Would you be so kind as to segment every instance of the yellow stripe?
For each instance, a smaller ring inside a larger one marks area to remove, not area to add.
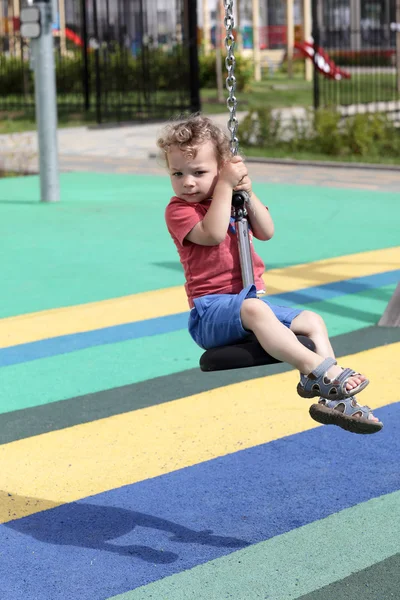
[[[0,447],[0,489],[4,491],[4,496],[0,498],[0,523],[15,519],[58,505],[150,478],[289,435],[308,430],[318,426],[308,415],[309,402],[298,397],[295,392],[297,372],[291,372],[231,385],[164,404],[13,442]],[[400,342],[343,358],[339,362],[371,376],[371,384],[362,394],[362,401],[374,407],[380,407],[400,400],[400,371],[395,368],[400,358]]]
[[[7,318],[0,320],[0,348],[76,333],[183,312],[189,310],[183,287],[180,286],[75,306],[54,309]],[[400,261],[400,247],[361,253],[268,271],[265,277],[266,285],[269,294],[276,294],[347,279],[380,273],[398,268]]]

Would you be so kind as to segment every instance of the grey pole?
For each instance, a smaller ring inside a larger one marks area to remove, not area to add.
[[[53,34],[52,36],[53,8],[54,4],[45,0],[34,0],[29,3],[39,7],[41,19],[41,36],[31,40],[31,48],[35,79],[35,93],[39,154],[41,201],[46,202],[56,202],[60,200],[57,130],[57,112],[56,89]]]

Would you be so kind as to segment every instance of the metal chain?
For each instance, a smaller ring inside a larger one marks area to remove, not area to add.
[[[225,45],[227,53],[225,63],[228,73],[226,80],[226,85],[229,95],[227,101],[227,106],[230,113],[230,117],[228,123],[228,129],[231,134],[230,148],[233,155],[237,155],[239,142],[237,135],[238,125],[238,120],[236,115],[237,101],[235,94],[236,88],[236,80],[234,72],[235,66],[235,62],[234,50],[235,40],[233,34],[234,25],[233,0],[224,0],[224,6],[225,12],[224,23],[226,31]]]

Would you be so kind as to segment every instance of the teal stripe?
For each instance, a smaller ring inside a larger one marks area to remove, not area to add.
[[[247,548],[129,592],[115,596],[112,600],[226,600],[255,600],[259,599],[278,600],[293,600],[396,554],[400,549],[400,521],[397,517],[400,498],[400,492],[395,492],[342,511],[326,518]]]
[[[62,173],[61,178],[61,202],[47,207],[39,202],[39,177],[0,180],[0,255],[8,258],[0,262],[0,281],[8,283],[2,287],[0,298],[0,313],[3,317],[96,301],[183,284],[183,272],[173,243],[165,226],[164,211],[172,191],[168,176],[155,176],[91,173]],[[399,245],[398,227],[400,206],[398,194],[307,186],[254,183],[255,192],[269,206],[276,225],[276,234],[269,243],[255,241],[255,247],[270,269]],[[358,225],[352,228],[346,221],[350,205]],[[317,219],[318,227],[310,226]]]
[[[8,366],[72,352],[95,346],[119,342],[142,337],[154,336],[158,334],[169,333],[187,328],[189,312],[185,312],[95,330],[57,337],[0,349],[0,367]],[[336,299],[348,294],[364,292],[385,285],[396,283],[400,280],[400,270],[391,271],[363,277],[340,281],[294,291],[283,294],[276,294],[269,297],[270,301],[275,304],[289,306],[299,305],[306,308],[308,304]]]

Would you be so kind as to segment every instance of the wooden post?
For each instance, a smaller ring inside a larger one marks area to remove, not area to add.
[[[239,54],[242,52],[243,48],[243,37],[240,29],[241,27],[241,0],[236,0],[236,46]]]
[[[217,91],[218,102],[223,102],[224,100],[223,84],[222,65],[222,58],[221,49],[223,40],[222,31],[222,25],[221,21],[223,12],[222,11],[221,2],[224,0],[217,0],[216,23],[216,69]]]
[[[202,6],[203,10],[203,51],[205,55],[209,55],[211,48],[211,41],[210,20],[210,16],[208,0],[202,0],[203,4]]]
[[[303,0],[303,29],[304,41],[309,42],[311,41],[312,33],[311,0]],[[311,83],[313,75],[313,64],[311,60],[306,58],[305,61],[305,80]]]
[[[294,37],[294,4],[293,0],[287,0],[286,4],[287,10],[286,9],[287,25],[287,55],[288,73],[288,77],[291,78],[293,77],[293,59]]]
[[[65,0],[58,0],[59,6],[59,16],[60,38],[60,50],[62,56],[66,55],[67,48],[66,47],[66,25],[65,4]]]
[[[252,7],[253,42],[253,51],[254,73],[254,77],[255,81],[261,81],[261,64],[260,41],[259,37],[260,23],[260,11],[259,0],[253,0]]]
[[[397,90],[400,95],[400,0],[396,0],[396,22],[397,26],[396,37],[396,60],[397,80]]]
[[[379,326],[400,327],[400,282],[396,288],[394,293],[385,310],[383,315],[378,323]]]

